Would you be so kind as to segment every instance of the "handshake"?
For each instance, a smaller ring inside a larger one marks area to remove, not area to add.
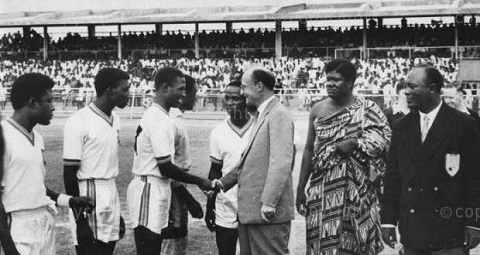
[[[224,186],[220,180],[216,179],[213,180],[203,179],[201,183],[197,185],[199,186],[199,188],[203,190],[204,192],[211,193],[208,191],[219,192],[220,190],[224,191],[225,190]]]

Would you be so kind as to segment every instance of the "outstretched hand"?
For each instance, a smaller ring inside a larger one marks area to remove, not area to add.
[[[296,207],[299,214],[305,217],[306,217],[307,213],[306,200],[306,196],[304,192],[302,191],[297,191],[296,202]]]
[[[385,244],[386,244],[392,248],[392,249],[394,248],[396,243],[397,243],[396,232],[396,231],[395,227],[382,227],[381,230],[382,234],[382,238]]]
[[[201,182],[198,184],[197,184],[200,189],[203,190],[210,190],[214,189],[212,187],[212,181],[208,180],[209,179],[202,178]]]
[[[344,140],[338,143],[337,146],[337,151],[342,153],[347,154],[351,152],[358,144],[358,140],[354,138],[352,138],[350,139]]]
[[[464,246],[465,244],[465,249],[472,249],[476,247],[480,242],[480,231],[475,229],[469,228],[467,227],[465,230],[465,241]]]
[[[95,203],[94,202],[91,198],[82,196],[77,196],[79,197],[71,197],[69,200],[69,207],[73,209],[85,209],[87,213],[90,213],[93,209],[95,207]]]

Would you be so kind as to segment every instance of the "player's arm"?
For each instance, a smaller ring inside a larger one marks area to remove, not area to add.
[[[314,153],[315,130],[313,125],[315,117],[316,117],[315,113],[320,109],[320,104],[315,105],[310,114],[308,128],[308,133],[303,155],[302,159],[301,166],[300,174],[297,187],[296,204],[297,210],[301,215],[306,216],[306,200],[305,189],[311,174],[312,162],[312,158]]]
[[[93,205],[93,203],[91,199],[87,197],[83,197],[77,196],[73,197],[68,195],[56,192],[46,187],[47,192],[46,193],[50,198],[51,199],[56,202],[57,205],[63,207],[77,208],[84,209],[90,209]]]
[[[6,255],[10,255],[11,254],[13,255],[20,254],[16,248],[14,242],[12,238],[9,230],[9,226],[5,209],[3,205],[2,197],[0,194],[0,239],[1,245]]]
[[[192,174],[187,173],[187,172],[182,170],[177,166],[172,163],[168,155],[168,161],[160,159],[162,158],[157,158],[157,162],[160,172],[162,175],[173,179],[181,182],[198,185],[200,188],[205,190],[212,189],[210,180],[202,178]]]
[[[209,181],[210,180],[219,179],[223,176],[222,172],[223,165],[222,161],[213,161],[215,160],[211,157],[212,158],[212,162],[208,176]],[[210,209],[215,209],[215,204],[217,193],[217,191],[210,196],[208,196],[207,201],[207,210]]]
[[[79,189],[78,182],[77,173],[80,168],[80,162],[81,161],[77,160],[64,159],[64,182],[66,193],[71,196],[79,196]]]
[[[77,174],[77,173],[80,168],[80,160],[76,160],[64,159],[64,184],[66,192],[67,195],[76,197],[80,195],[79,188]],[[75,210],[78,208],[74,208],[73,212],[77,223],[83,218],[84,218],[82,213],[78,210]]]
[[[216,218],[215,213],[215,204],[216,200],[217,192],[214,192],[213,194],[207,197],[206,213],[205,220],[207,227],[210,231],[214,231],[216,226],[215,223]],[[222,161],[217,160],[212,157],[211,158],[212,162],[208,177],[210,180],[219,179],[222,177],[222,171],[223,165]]]

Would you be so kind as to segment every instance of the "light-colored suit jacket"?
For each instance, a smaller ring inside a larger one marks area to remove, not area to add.
[[[221,180],[227,190],[238,183],[238,215],[240,223],[245,224],[264,224],[269,223],[262,219],[260,209],[263,204],[277,208],[275,216],[270,219],[270,223],[277,223],[291,221],[294,217],[294,204],[292,180],[292,176],[293,164],[295,156],[294,139],[294,124],[289,112],[277,99],[273,99],[266,107],[259,117],[253,129],[250,140],[243,154],[236,171],[235,170],[224,176]]]

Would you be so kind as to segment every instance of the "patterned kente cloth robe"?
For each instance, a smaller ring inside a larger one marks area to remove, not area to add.
[[[354,103],[343,110],[321,119],[315,119],[313,124],[316,132],[316,139],[314,145],[314,156],[312,162],[312,172],[309,188],[307,192],[307,254],[324,255],[344,254],[367,255],[379,253],[383,248],[381,237],[377,180],[385,170],[385,158],[391,136],[391,131],[387,121],[380,108],[373,102],[369,100],[356,99]],[[358,138],[358,146],[350,153],[343,155],[336,151],[336,143],[349,138]]]

